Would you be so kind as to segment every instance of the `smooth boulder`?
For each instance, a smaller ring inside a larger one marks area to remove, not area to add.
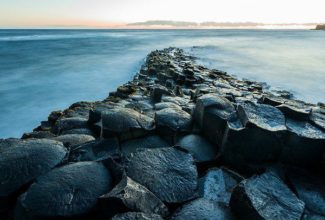
[[[130,155],[126,164],[126,171],[127,175],[148,189],[164,202],[173,203],[177,203],[186,201],[192,198],[196,195],[198,173],[197,175],[197,170],[194,164],[194,160],[191,154],[179,150],[174,148],[156,148],[154,149],[142,149]]]
[[[67,149],[60,142],[44,139],[39,140],[29,140],[19,141],[15,140],[4,142],[8,145],[5,149],[1,150],[0,157],[0,197],[5,197],[19,189],[23,185],[28,183],[37,177],[48,172],[63,161],[67,154]],[[4,143],[0,143],[1,145],[5,145]]]
[[[65,146],[73,149],[74,148],[78,146],[87,142],[94,141],[95,139],[93,136],[81,134],[64,134],[66,135],[61,135],[50,139],[62,142]]]
[[[61,167],[53,170],[47,174],[38,178],[25,193],[20,196],[16,210],[15,215],[16,220],[23,218],[30,219],[43,219],[64,217],[64,218],[81,216],[88,213],[93,210],[97,204],[98,197],[106,193],[111,189],[112,185],[110,172],[101,164],[96,162],[78,162]]]
[[[230,202],[231,210],[237,215],[238,219],[260,219],[271,220],[275,219],[282,220],[300,220],[303,214],[305,203],[299,200],[296,196],[282,181],[274,172],[267,172],[258,176],[254,176],[241,182],[233,191]]]

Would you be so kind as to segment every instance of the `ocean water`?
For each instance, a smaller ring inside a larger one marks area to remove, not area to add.
[[[298,98],[313,103],[325,101],[325,31],[291,30],[0,30],[0,138],[13,137],[20,137],[23,132],[31,131],[42,120],[46,119],[49,113],[54,110],[64,109],[74,102],[83,100],[90,101],[103,99],[120,85],[131,79],[143,62],[145,57],[150,51],[171,46],[181,47],[191,54],[197,57],[197,61],[211,68],[223,70],[239,77],[268,83],[272,87],[289,90]]]

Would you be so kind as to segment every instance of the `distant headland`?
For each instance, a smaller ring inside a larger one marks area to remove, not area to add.
[[[325,30],[325,24],[320,24],[322,25],[317,25],[316,28],[316,30]]]

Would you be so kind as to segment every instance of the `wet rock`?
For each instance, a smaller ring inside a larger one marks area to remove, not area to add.
[[[307,122],[298,121],[288,118],[287,117],[286,124],[288,130],[287,135],[285,139],[285,147],[282,152],[281,159],[284,162],[297,164],[301,166],[305,166],[316,165],[320,163],[322,159],[322,154],[324,153],[325,139],[325,132],[318,128]]]
[[[158,148],[154,149],[145,149],[139,150],[135,153],[131,154],[126,164],[126,174],[130,177],[147,188],[163,201],[170,203],[177,203],[187,201],[195,196],[197,187],[197,172],[193,158],[190,154],[186,153],[174,148]]]
[[[129,212],[125,213],[119,214],[113,217],[112,220],[162,220],[164,219],[160,216],[155,214],[147,214],[139,212]]]
[[[49,139],[54,137],[57,136],[49,131],[35,131],[28,133],[24,133],[22,137],[22,139],[27,139],[34,138],[41,139],[45,138]]]
[[[220,145],[222,140],[223,136],[227,123],[228,118],[235,112],[234,106],[226,99],[222,97],[215,94],[209,94],[201,96],[197,101],[195,109],[194,114],[195,121],[199,126],[202,130],[205,136],[212,142],[216,144]]]
[[[110,139],[105,139],[88,142],[77,147],[73,149],[70,153],[70,161],[102,161],[107,159],[110,157],[116,158],[120,156],[119,144],[117,139],[116,138],[112,138]]]
[[[132,138],[136,138],[142,136],[146,134],[150,131],[154,129],[154,120],[145,115],[141,114],[136,111],[131,109],[121,108],[117,108],[106,111],[102,113],[102,137],[107,138],[118,136],[122,140],[126,140]]]
[[[157,87],[153,88],[152,94],[152,98],[154,102],[160,102],[163,95],[167,95],[169,96],[173,94],[171,91],[169,91],[166,87],[159,85],[161,86],[155,86]]]
[[[96,136],[96,134],[91,130],[87,128],[79,128],[81,129],[76,129],[66,130],[61,132],[62,135],[69,134],[81,134],[85,135]]]
[[[111,189],[111,177],[109,172],[102,164],[95,162],[79,162],[73,164],[67,165],[53,170],[47,174],[38,178],[36,182],[19,198],[18,205],[15,214],[15,219],[40,219],[64,217],[77,217],[88,213],[94,209],[97,203],[97,197],[106,193]]]
[[[282,139],[286,132],[285,119],[282,113],[274,107],[267,105],[260,105],[249,102],[247,103],[242,103],[238,109],[238,117],[235,115],[228,121],[221,147],[220,152],[224,160],[234,166],[242,168],[244,166],[248,164],[258,164],[270,162],[274,162],[278,160],[282,151],[283,147]]]
[[[199,198],[184,205],[175,212],[171,218],[173,220],[195,220],[199,219],[220,220],[229,220],[234,219],[231,212],[229,208],[223,204],[219,203],[213,201],[200,198]]]
[[[163,135],[170,135],[176,132],[189,132],[191,129],[192,124],[192,120],[191,115],[186,112],[185,111],[173,108],[166,108],[156,112],[155,116],[156,126],[159,132]]]
[[[13,145],[5,149],[1,150],[0,157],[0,197],[5,197],[16,191],[25,184],[29,183],[31,181],[37,177],[48,172],[60,163],[61,163],[67,154],[67,151],[61,143],[55,141],[44,139],[37,140],[15,141],[16,142],[11,141],[10,145]]]
[[[280,105],[284,103],[285,101],[286,100],[280,97],[269,95],[263,95],[261,99],[258,101],[261,103],[273,106],[275,107]]]
[[[121,144],[121,150],[123,154],[128,155],[128,154],[136,152],[137,149],[142,148],[155,148],[170,147],[170,146],[165,140],[160,137],[156,135],[149,135],[151,136],[147,136],[140,138],[129,140]]]
[[[182,108],[178,105],[174,103],[170,102],[161,102],[156,104],[155,105],[155,110],[159,111],[160,110],[167,108],[172,108],[179,109],[181,110]]]
[[[276,107],[282,111],[285,116],[299,120],[308,120],[311,111],[311,107],[303,104],[297,103],[299,102],[293,102],[287,103],[290,101],[287,101],[287,102]]]
[[[126,176],[124,176],[120,183],[113,188],[109,193],[104,195],[100,197],[100,201],[102,208],[108,217],[111,217],[118,213],[130,211],[141,212],[149,214],[157,214],[163,216],[168,216],[168,210],[164,203],[145,187],[136,182],[130,178]]]
[[[274,172],[268,172],[258,176],[254,176],[241,182],[233,191],[230,202],[231,209],[236,214],[239,219],[272,219],[297,220],[301,219],[304,209],[304,203],[296,197],[284,183],[280,179]]]
[[[323,216],[315,214],[309,213],[305,213],[302,219],[303,220],[325,220],[325,216]]]
[[[67,135],[63,135],[52,138],[54,140],[62,142],[66,147],[70,147],[73,148],[77,146],[85,143],[88,142],[95,140],[95,139],[93,136],[81,134],[65,134]]]
[[[243,177],[242,177],[235,173],[230,171],[230,170],[223,168],[215,168],[208,170],[208,171],[204,177],[200,178],[199,183],[199,191],[200,197],[217,202],[221,202],[228,205],[229,203],[232,191],[239,182],[243,180]]]
[[[298,197],[305,203],[305,208],[311,212],[315,214],[321,215],[325,216],[325,191],[324,180],[319,177],[307,174],[306,172],[290,172],[289,174],[289,178],[290,182],[294,188],[295,192],[296,192]]]
[[[6,149],[16,146],[20,141],[21,143],[21,140],[16,138],[9,138],[7,139],[0,139],[0,153],[4,150],[8,150]]]
[[[214,160],[216,157],[217,152],[216,147],[209,143],[206,139],[199,135],[191,134],[183,137],[178,141],[177,145],[191,153],[196,161],[199,162],[205,162]]]
[[[61,132],[74,129],[87,128],[88,126],[87,121],[88,121],[87,119],[78,117],[73,117],[71,118],[62,118],[56,121],[54,128],[54,132],[58,134],[63,133]]]
[[[321,108],[314,108],[311,113],[310,118],[309,118],[311,122],[312,123],[316,126],[324,130],[325,132],[325,109]]]

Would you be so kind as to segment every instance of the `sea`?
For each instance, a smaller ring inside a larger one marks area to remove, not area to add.
[[[107,97],[109,92],[114,90],[120,85],[132,79],[142,65],[147,54],[152,50],[161,49],[172,46],[182,48],[188,53],[197,58],[197,62],[208,67],[226,71],[230,74],[238,77],[267,83],[271,88],[288,90],[293,93],[296,98],[312,103],[325,102],[325,31],[299,30],[66,30],[2,30],[0,32],[0,138],[18,137],[39,125],[40,121],[46,120],[49,113],[54,110],[64,109],[75,102],[101,100]]]

